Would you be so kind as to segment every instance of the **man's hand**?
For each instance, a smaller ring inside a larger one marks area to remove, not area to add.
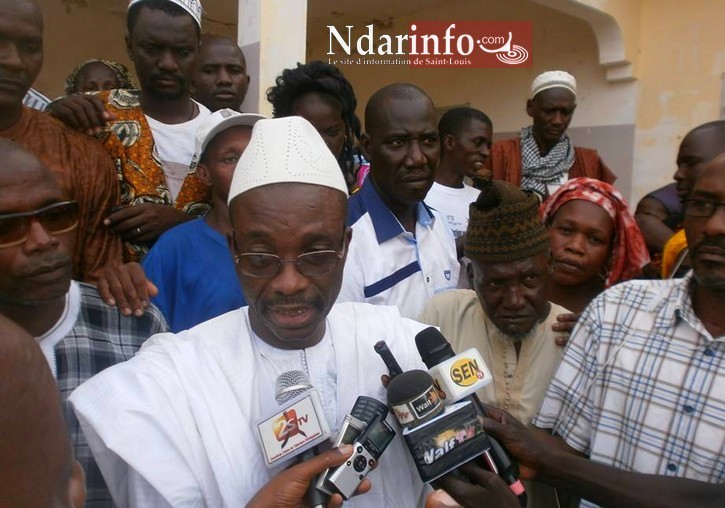
[[[174,226],[192,219],[193,217],[170,206],[158,204],[145,203],[140,205],[126,206],[112,213],[104,220],[104,224],[110,227],[114,233],[121,236],[123,240],[138,244],[147,244],[153,242],[164,232]]]
[[[50,104],[48,109],[48,113],[68,126],[72,128],[86,133],[90,135],[97,135],[101,133],[106,122],[115,120],[116,116],[106,110],[105,106],[101,100],[94,95],[80,94],[74,94],[59,99]]]
[[[482,419],[483,426],[486,431],[498,439],[502,446],[519,462],[520,474],[521,479],[528,480],[535,478],[549,462],[557,451],[563,452],[570,449],[560,438],[552,436],[543,431],[528,428],[507,412],[489,405],[484,405],[487,417]]]
[[[138,263],[132,262],[121,265],[104,268],[99,275],[97,283],[97,288],[104,302],[110,306],[117,306],[124,316],[129,316],[133,313],[137,317],[143,316],[145,308],[149,305],[150,299],[158,294],[158,290],[154,284],[147,279],[142,267]]]
[[[571,334],[581,314],[567,313],[569,314],[561,314],[557,315],[557,322],[552,325],[552,329],[557,332],[563,332]],[[568,337],[557,337],[556,344],[561,347],[565,347],[568,342]]]
[[[426,508],[449,508],[459,506],[466,508],[478,508],[486,506],[502,508],[519,508],[520,504],[517,498],[499,476],[483,469],[469,462],[457,469],[468,477],[468,482],[459,479],[452,475],[448,474],[437,480],[444,490],[432,493],[426,500]],[[446,495],[447,492],[453,499]]]
[[[498,408],[485,404],[484,407],[487,417],[481,419],[484,429],[499,440],[500,444],[504,447],[519,464],[521,480],[531,480],[538,476],[562,455],[583,455],[569,446],[562,438],[552,435],[545,431],[534,428],[528,428],[507,412]]]
[[[246,508],[296,508],[302,505],[307,490],[316,477],[326,469],[341,465],[348,458],[352,455],[353,449],[352,445],[344,445],[336,449],[329,450],[307,461],[291,467],[270,480],[254,497],[246,506]],[[328,503],[328,508],[342,506],[343,498],[338,494],[334,494]],[[371,482],[365,478],[355,494],[362,494],[368,492],[371,487]]]

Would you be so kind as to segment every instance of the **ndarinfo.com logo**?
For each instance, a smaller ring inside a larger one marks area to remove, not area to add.
[[[328,24],[328,62],[334,65],[346,64],[375,65],[409,65],[415,67],[461,67],[480,68],[503,67],[532,67],[532,23],[527,21],[463,21],[459,22],[437,21],[413,21],[408,27],[408,33],[402,34],[378,33],[372,23],[360,28],[350,24],[340,28]]]

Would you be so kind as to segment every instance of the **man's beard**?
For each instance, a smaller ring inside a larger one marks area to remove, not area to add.
[[[692,249],[691,254],[694,276],[695,281],[701,286],[717,290],[725,290],[725,274],[720,274],[715,270],[710,268],[711,264],[706,262],[699,261],[697,255],[699,249],[705,247],[715,247],[725,251],[725,236],[720,235],[713,237],[705,238],[696,246]],[[700,265],[700,270],[697,269],[697,265]]]
[[[187,81],[174,76],[166,76],[178,83],[178,88],[174,89],[158,89],[156,86],[155,80],[161,76],[151,76],[144,85],[143,90],[158,100],[163,101],[170,101],[179,99],[190,95],[190,83]]]
[[[699,273],[695,269],[694,274],[694,278],[696,282],[700,285],[711,289],[720,290],[725,290],[725,276],[720,276],[709,271],[703,274]]]
[[[151,88],[147,90],[153,97],[160,101],[171,101],[179,99],[185,96],[189,95],[189,91],[184,89],[180,89],[177,91],[162,91]]]
[[[535,334],[537,327],[543,320],[537,320],[536,322],[528,331],[524,332],[511,333],[501,329],[491,319],[491,322],[498,331],[509,340],[513,342],[520,342],[525,340],[531,337]]]

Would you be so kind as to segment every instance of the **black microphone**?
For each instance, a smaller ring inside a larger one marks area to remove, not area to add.
[[[444,410],[443,403],[434,384],[432,377],[426,372],[422,370],[412,370],[397,375],[390,380],[387,389],[387,400],[401,426],[405,428],[414,428],[437,416]]]
[[[388,385],[388,402],[403,430],[403,437],[413,458],[421,480],[425,483],[433,482],[440,477],[453,471],[458,467],[474,459],[490,448],[487,435],[483,429],[475,407],[471,402],[462,402],[445,407],[431,375],[422,370],[410,370],[402,373],[393,378]]]
[[[380,355],[389,371],[389,376],[391,379],[403,372],[400,366],[384,340],[379,340],[374,346],[374,350]]]
[[[308,391],[314,390],[305,372],[301,371],[291,371],[281,374],[276,381],[276,400],[281,406]],[[315,508],[325,508],[329,500],[330,496],[316,488],[315,482],[312,482],[309,487],[305,496],[306,505]],[[325,442],[303,452],[300,457],[298,462],[303,462],[313,458],[330,447],[324,445],[329,442]],[[321,411],[317,416],[322,419],[326,419]]]
[[[478,352],[474,350],[476,355],[466,355],[469,351],[457,356],[446,339],[436,327],[430,327],[423,330],[416,335],[416,345],[422,360],[428,368],[435,372],[434,376],[450,374],[451,369],[435,369],[438,365],[443,363],[455,365],[459,363],[463,365],[474,365],[466,370],[471,373],[475,370],[481,380],[489,372]],[[524,488],[519,478],[518,467],[498,441],[492,436],[488,435],[491,446],[490,452],[486,460],[490,463],[491,458],[495,465],[491,470],[497,473],[506,482],[510,489],[518,498],[521,506],[525,507],[527,503],[527,496]],[[486,416],[485,408],[476,393],[461,397],[456,397],[456,392],[446,393],[450,402],[471,401],[481,415]],[[451,385],[448,379],[442,379],[441,385]],[[468,356],[476,356],[477,360],[472,361]],[[463,362],[455,361],[460,356]]]

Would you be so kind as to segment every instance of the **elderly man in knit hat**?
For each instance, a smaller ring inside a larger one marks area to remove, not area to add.
[[[532,125],[522,129],[518,137],[494,143],[489,161],[494,178],[507,181],[522,188],[534,191],[544,200],[569,178],[588,177],[611,183],[617,178],[600,158],[596,150],[573,146],[566,132],[576,108],[577,85],[575,77],[567,72],[556,70],[542,73],[533,80],[526,106],[526,111],[533,121]]]
[[[95,457],[119,506],[244,506],[279,470],[268,470],[255,423],[279,410],[275,397],[275,380],[286,371],[303,370],[320,395],[327,421],[334,435],[360,394],[386,401],[386,393],[379,380],[387,370],[372,346],[383,337],[404,370],[423,368],[413,337],[426,326],[401,317],[396,308],[356,303],[334,304],[341,287],[343,268],[351,234],[346,225],[347,187],[336,160],[314,127],[301,116],[257,121],[248,146],[236,167],[228,195],[232,227],[228,242],[235,259],[237,273],[249,305],[176,334],[159,334],[131,361],[108,370],[80,387],[71,398]],[[407,507],[423,504],[423,488],[401,437],[391,443],[371,477],[372,491],[349,502],[346,506]]]
[[[191,98],[190,93],[199,51],[202,16],[202,6],[200,0],[130,0],[127,15],[126,47],[139,79],[140,90],[106,90],[95,95],[75,94],[59,99],[49,109],[51,114],[73,128],[97,135],[115,164],[121,184],[121,207],[108,212],[104,225],[124,240],[126,261],[140,261],[158,237],[172,227],[207,212],[210,202],[209,187],[196,175],[195,134],[210,112],[205,106]]]
[[[557,339],[567,335],[552,329],[558,315],[569,313],[566,309],[546,300],[547,283],[550,274],[548,233],[538,218],[538,198],[506,182],[493,180],[485,185],[475,203],[471,204],[469,224],[464,246],[465,254],[472,261],[474,290],[461,289],[442,293],[430,300],[420,320],[439,327],[458,353],[474,347],[481,353],[493,376],[493,382],[478,392],[482,400],[508,411],[522,422],[530,424],[563,355],[563,349],[556,344]],[[547,497],[553,501],[553,492],[549,487],[535,486],[527,489],[531,506],[548,506]]]

